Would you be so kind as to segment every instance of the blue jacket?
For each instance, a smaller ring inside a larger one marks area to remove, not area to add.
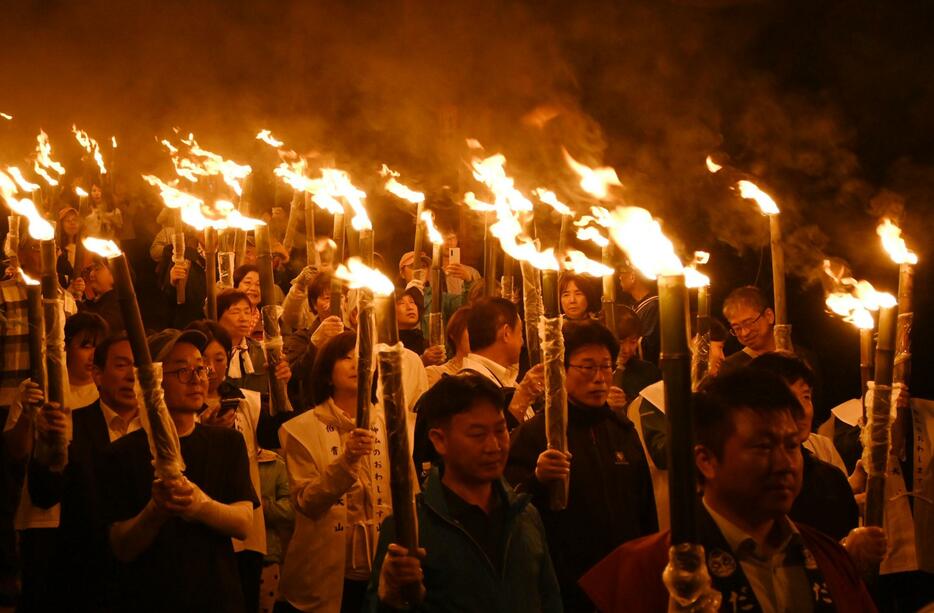
[[[543,612],[559,612],[563,610],[559,588],[550,557],[542,522],[528,495],[517,495],[504,480],[494,483],[494,489],[507,506],[501,573],[497,572],[494,565],[474,539],[450,515],[442,487],[439,470],[435,468],[429,473],[423,492],[416,497],[416,505],[420,546],[426,550],[427,557],[422,562],[427,599],[412,610],[437,612],[450,611],[476,611],[486,613]],[[388,546],[394,539],[393,517],[389,517],[382,525],[365,611],[385,611],[390,609],[378,601],[377,594],[380,571]]]

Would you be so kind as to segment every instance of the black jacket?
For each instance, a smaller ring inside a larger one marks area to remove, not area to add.
[[[838,541],[847,536],[850,531],[858,526],[858,507],[847,478],[839,468],[817,458],[809,451],[802,447],[803,463],[803,471],[802,488],[789,513],[789,517],[796,522],[806,524],[817,529]]]
[[[513,434],[506,476],[519,492],[529,492],[542,516],[567,611],[586,610],[589,604],[575,582],[588,570],[622,543],[658,530],[655,502],[647,461],[635,427],[629,420],[616,414],[606,405],[596,409],[579,406],[569,401],[567,434],[571,461],[570,486],[567,509],[555,512],[549,508],[547,487],[536,480],[534,472],[538,456],[546,449],[545,414],[538,414],[518,428]]]
[[[72,412],[73,437],[68,450],[68,462],[63,473],[52,472],[31,460],[29,466],[29,489],[31,498],[36,507],[49,508],[61,502],[58,556],[54,563],[62,571],[56,574],[62,578],[63,599],[74,610],[96,610],[107,602],[111,593],[108,587],[109,571],[114,563],[108,544],[107,527],[102,518],[99,502],[97,477],[101,460],[110,443],[108,427],[99,400],[87,407]]]
[[[190,266],[185,288],[186,299],[184,304],[177,304],[177,296],[176,287],[170,283],[170,273],[174,264],[172,260],[173,250],[171,243],[165,246],[162,259],[157,269],[157,275],[160,279],[160,286],[166,302],[169,321],[170,326],[179,329],[183,329],[191,322],[205,318],[206,284],[206,278],[205,274],[206,266],[205,258],[199,253],[196,241],[188,239],[184,255]]]

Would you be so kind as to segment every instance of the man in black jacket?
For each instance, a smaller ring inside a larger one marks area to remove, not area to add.
[[[654,497],[646,457],[634,426],[628,419],[613,412],[606,402],[619,347],[611,332],[596,321],[565,324],[564,331],[568,402],[567,436],[570,454],[547,449],[544,414],[537,415],[521,426],[514,433],[506,476],[518,491],[531,493],[536,507],[541,511],[566,611],[592,611],[594,607],[577,585],[577,580],[591,567],[622,543],[658,530]],[[568,503],[564,511],[551,511],[548,502],[548,483],[570,476]]]
[[[96,473],[105,450],[111,442],[139,428],[138,401],[135,390],[134,362],[129,343],[123,334],[110,337],[97,345],[94,357],[94,380],[100,392],[100,399],[89,406],[72,412],[73,437],[69,447],[69,461],[63,473],[53,472],[42,466],[34,459],[29,462],[29,486],[31,499],[38,507],[49,508],[61,502],[61,519],[59,531],[59,550],[53,565],[55,574],[61,581],[59,597],[73,611],[94,611],[109,607],[112,594],[108,582],[113,562],[107,542],[106,528],[99,506]],[[40,437],[48,429],[40,422]]]

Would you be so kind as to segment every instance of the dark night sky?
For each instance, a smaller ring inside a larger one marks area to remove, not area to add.
[[[732,285],[755,282],[769,290],[768,255],[757,275],[766,226],[750,207],[707,173],[702,162],[708,152],[760,177],[782,207],[789,243],[791,314],[800,341],[820,351],[835,402],[853,395],[858,381],[856,334],[850,326],[824,315],[820,286],[805,283],[825,254],[846,258],[857,276],[894,291],[897,271],[883,260],[873,228],[882,213],[898,215],[923,262],[918,271],[914,387],[919,394],[934,398],[930,376],[933,343],[930,253],[925,239],[934,229],[930,203],[934,194],[934,48],[932,3],[834,0],[646,0],[634,2],[475,2],[357,1],[331,3],[242,0],[84,1],[8,1],[0,31],[0,110],[17,116],[10,125],[0,124],[0,156],[11,162],[31,151],[38,126],[46,128],[64,158],[77,156],[67,131],[73,121],[105,141],[112,132],[121,140],[122,168],[168,172],[153,136],[166,136],[173,125],[195,132],[202,144],[236,159],[270,167],[272,160],[251,137],[265,126],[303,152],[314,151],[348,169],[368,188],[380,163],[388,162],[429,192],[463,178],[461,139],[475,136],[491,151],[504,151],[521,187],[554,186],[580,206],[559,151],[563,145],[584,162],[613,164],[625,185],[619,200],[651,209],[688,252],[705,247],[713,252],[714,298],[721,299]],[[388,215],[395,205],[371,194],[370,205]],[[539,129],[527,120],[532,112],[554,118]]]

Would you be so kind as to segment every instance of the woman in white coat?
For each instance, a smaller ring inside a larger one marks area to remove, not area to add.
[[[369,429],[356,428],[357,396],[356,333],[346,331],[330,340],[320,350],[314,363],[314,408],[285,423],[279,432],[287,464],[292,502],[297,511],[294,532],[286,553],[280,580],[280,596],[296,610],[306,612],[360,611],[370,574],[380,524],[391,512],[388,453],[382,412],[374,406]]]

